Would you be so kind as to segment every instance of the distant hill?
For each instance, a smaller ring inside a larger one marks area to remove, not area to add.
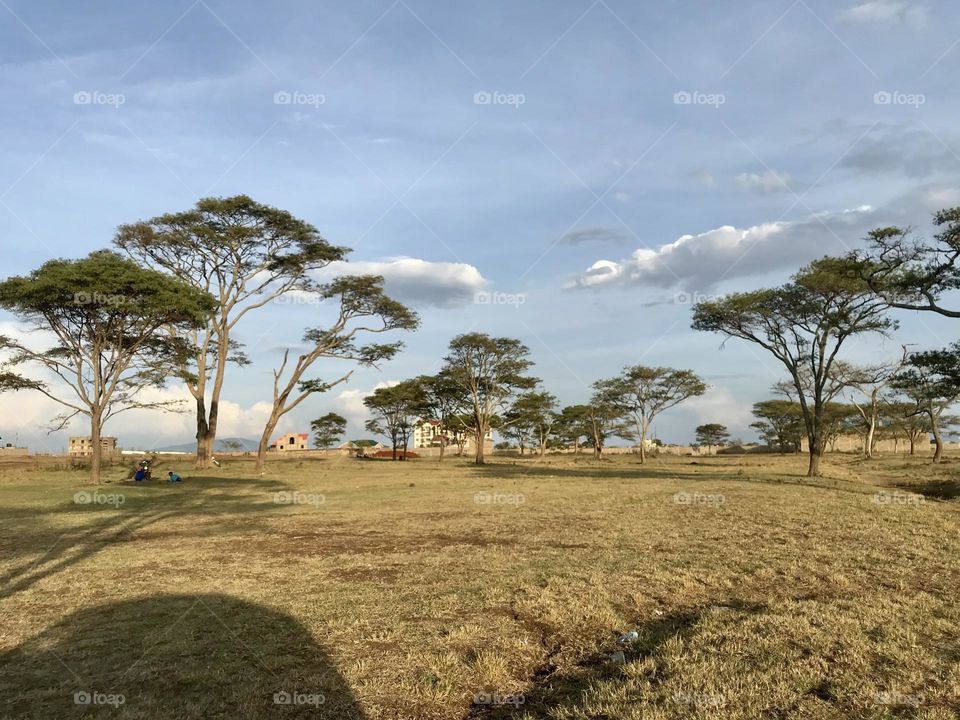
[[[229,437],[215,440],[214,452],[247,451],[256,452],[258,445],[258,441],[254,440],[236,437]],[[171,452],[194,453],[196,449],[196,442],[189,442],[175,445],[151,448],[146,449],[161,452]],[[235,443],[239,444],[239,447],[228,447]]]

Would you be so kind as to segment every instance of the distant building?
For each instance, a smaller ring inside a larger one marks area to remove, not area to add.
[[[291,433],[282,436],[269,446],[270,450],[282,452],[288,451],[309,450],[309,433]]]
[[[72,457],[90,457],[93,453],[93,446],[90,436],[69,437],[69,442],[68,455]],[[117,453],[117,437],[102,436],[99,440],[103,455]]]
[[[0,447],[0,459],[8,457],[26,457],[30,454],[28,448],[24,447],[17,447],[10,443],[6,443],[3,447]]]
[[[413,429],[413,448],[439,447],[445,440],[447,445],[454,445],[454,434],[448,430],[442,429],[440,421],[435,419],[422,419],[415,423]],[[485,437],[485,445],[492,445],[492,431],[488,431]],[[465,448],[470,448],[472,444],[472,435],[468,434]]]

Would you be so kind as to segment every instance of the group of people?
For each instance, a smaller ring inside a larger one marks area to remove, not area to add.
[[[148,481],[152,480],[152,473],[151,473],[149,461],[145,460],[141,460],[137,465],[134,470],[133,480],[136,482]],[[168,482],[179,482],[183,480],[178,474],[172,471],[168,471]]]

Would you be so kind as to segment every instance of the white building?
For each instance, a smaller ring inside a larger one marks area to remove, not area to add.
[[[434,419],[421,419],[414,424],[412,438],[412,449],[434,447],[440,446],[445,437],[447,445],[454,445],[454,434],[449,430],[441,429],[441,421]],[[485,443],[492,445],[492,431],[488,431],[485,437]],[[469,448],[472,444],[472,435],[468,435],[465,447]]]

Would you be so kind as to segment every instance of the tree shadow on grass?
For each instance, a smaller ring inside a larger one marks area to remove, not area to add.
[[[0,574],[0,599],[25,590],[41,579],[51,576],[94,555],[108,546],[129,540],[135,532],[168,519],[192,515],[235,515],[277,510],[273,494],[289,489],[285,483],[261,479],[241,481],[216,477],[192,477],[183,483],[154,482],[145,484],[120,483],[77,491],[76,495],[84,494],[86,501],[76,502],[73,488],[64,488],[64,501],[25,514],[21,508],[0,508],[0,520],[5,532],[3,547],[5,558],[22,555],[30,558]],[[65,527],[51,520],[65,513],[94,513],[94,520]],[[105,499],[117,495],[124,497],[121,503]]]
[[[222,594],[165,595],[82,609],[0,657],[0,693],[11,716],[27,718],[60,718],[105,716],[127,718],[314,718],[351,720],[365,717],[347,684],[329,657],[297,620],[276,610]]]
[[[562,711],[565,717],[577,717],[571,713],[581,706],[589,693],[605,685],[621,682],[623,677],[621,668],[610,662],[611,653],[618,648],[623,650],[628,662],[655,655],[666,642],[673,638],[686,640],[693,636],[702,617],[708,611],[724,610],[744,614],[763,613],[765,605],[735,599],[724,603],[686,610],[649,620],[637,626],[638,638],[622,649],[611,643],[604,651],[580,659],[575,666],[562,669],[557,668],[549,660],[532,675],[530,688],[522,694],[522,702],[517,702],[514,694],[514,703],[488,704],[475,703],[463,720],[516,720],[529,717],[544,718],[559,716]],[[493,693],[486,693],[481,699],[489,699]]]
[[[941,479],[918,483],[902,482],[895,483],[893,486],[898,488],[934,499],[943,500],[955,500],[960,497],[960,480]]]
[[[761,477],[763,469],[752,465],[739,466],[735,463],[706,463],[699,461],[685,463],[632,465],[618,464],[603,460],[589,464],[585,461],[578,462],[574,468],[533,461],[527,462],[490,463],[476,467],[476,476],[512,480],[527,478],[537,479],[548,478],[602,480],[656,480],[681,481],[685,483],[727,481],[769,485],[794,485],[827,492],[846,492],[860,494],[864,492],[856,481],[837,479],[828,477],[808,478],[804,472],[789,474],[778,472]],[[700,472],[692,471],[690,466],[699,466]],[[716,467],[718,471],[710,472],[710,467]],[[744,468],[750,472],[739,474]]]

